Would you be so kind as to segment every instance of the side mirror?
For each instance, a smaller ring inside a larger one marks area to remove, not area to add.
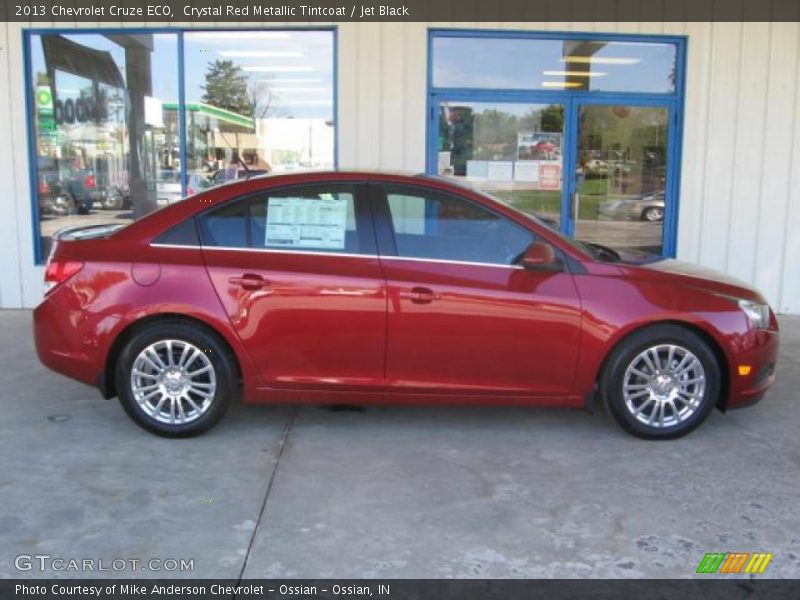
[[[535,241],[528,246],[524,253],[520,262],[524,268],[534,270],[560,270],[561,264],[552,245],[545,242]]]

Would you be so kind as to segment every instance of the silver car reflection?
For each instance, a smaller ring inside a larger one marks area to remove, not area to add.
[[[615,198],[601,202],[599,206],[600,214],[615,220],[639,220],[653,222],[663,221],[664,217],[665,199],[664,191],[660,191],[637,198]]]

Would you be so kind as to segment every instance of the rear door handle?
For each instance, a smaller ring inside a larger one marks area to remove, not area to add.
[[[269,282],[259,275],[250,273],[246,273],[239,277],[230,277],[228,281],[230,284],[237,285],[247,290],[257,290],[268,286]]]
[[[413,303],[420,304],[426,304],[432,302],[432,301],[441,299],[441,295],[434,293],[431,289],[424,287],[415,287],[410,290],[400,291],[398,296],[403,299],[410,299]]]

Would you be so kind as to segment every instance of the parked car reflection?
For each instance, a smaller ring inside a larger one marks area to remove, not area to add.
[[[599,213],[614,220],[639,220],[653,222],[664,221],[665,195],[663,190],[639,197],[631,198],[615,198],[601,202],[599,206]]]

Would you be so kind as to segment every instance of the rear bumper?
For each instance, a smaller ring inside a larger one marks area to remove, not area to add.
[[[774,383],[779,344],[779,334],[777,330],[754,331],[751,345],[747,343],[745,348],[733,354],[730,369],[730,392],[726,408],[742,408],[757,403]],[[739,375],[739,366],[750,366],[748,375]]]
[[[52,296],[46,297],[33,313],[34,340],[38,357],[43,364],[54,371],[92,386],[100,386],[107,352],[108,333],[116,329],[119,322],[118,318],[99,315],[71,306],[69,302],[59,301],[57,289]]]

